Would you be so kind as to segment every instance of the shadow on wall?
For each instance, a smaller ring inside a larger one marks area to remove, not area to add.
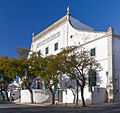
[[[92,104],[98,103],[102,103],[107,102],[108,98],[107,90],[104,88],[94,88],[94,91],[92,93]]]

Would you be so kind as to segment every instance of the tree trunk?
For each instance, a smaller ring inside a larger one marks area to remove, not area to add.
[[[30,93],[31,103],[34,103],[33,98],[33,92],[31,88],[30,87],[31,84],[27,85],[27,83],[25,81],[24,83],[26,87],[29,91]],[[22,80],[22,79],[21,78],[21,80]]]
[[[31,103],[34,103],[33,98],[33,93],[32,89],[29,88],[30,95],[31,99]]]
[[[3,91],[2,86],[1,87],[1,94],[3,98],[3,101],[5,101],[5,97],[2,91]]]
[[[8,92],[6,90],[5,92],[7,99],[7,101],[9,101]]]
[[[81,87],[81,94],[82,102],[82,106],[86,106],[84,98],[84,87]]]
[[[4,85],[4,91],[6,95],[7,99],[7,101],[9,101],[8,92],[6,91],[8,86],[7,84],[5,87]]]
[[[79,89],[78,81],[76,81],[77,83],[77,90],[76,88],[77,92],[76,90],[77,95],[76,100],[76,106],[78,107],[79,95],[79,91],[78,87]]]
[[[54,106],[55,102],[54,92],[52,88],[49,88],[50,91],[52,95],[52,103]]]
[[[73,104],[75,104],[76,98],[76,92],[75,94],[73,90],[74,101],[73,99]]]

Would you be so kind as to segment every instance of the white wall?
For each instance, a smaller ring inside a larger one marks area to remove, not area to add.
[[[62,47],[63,48],[67,46],[68,43],[68,46],[73,45],[78,45],[79,43],[82,44],[86,44],[83,46],[89,50],[93,48],[96,48],[96,57],[95,55],[96,60],[100,62],[103,68],[103,69],[99,74],[101,78],[102,84],[99,84],[103,87],[106,87],[107,83],[107,77],[106,72],[108,72],[108,46],[107,41],[106,32],[95,32],[87,31],[77,30],[73,28],[70,24],[71,23],[66,23],[64,24],[50,32],[44,36],[43,35],[40,39],[33,43],[33,48],[31,48],[35,51],[39,51],[40,49],[44,57],[45,55],[46,57],[45,52],[45,48],[48,47],[49,47],[49,53],[48,55],[52,54],[56,54],[60,52]],[[43,45],[37,48],[37,44],[38,44],[42,41],[47,39],[47,38],[52,36],[60,31],[60,36],[56,38],[53,40],[47,42]],[[54,45],[57,41],[58,43],[58,50],[56,51],[54,51]],[[100,39],[99,38],[101,37],[105,37]],[[71,35],[73,36],[71,39]],[[99,40],[95,40],[95,39],[99,39]],[[68,30],[67,28],[68,25]],[[68,36],[67,34],[68,32]],[[96,41],[93,41],[94,40]]]
[[[8,96],[10,99],[10,94],[11,92],[11,96],[15,99],[13,100],[16,100],[20,98],[20,91],[18,90],[13,90],[8,92]]]
[[[92,102],[91,103],[93,104],[98,103],[102,103],[107,102],[107,98],[108,100],[107,95],[108,97],[107,92],[105,88],[94,88],[94,91],[92,93]]]
[[[31,90],[33,91],[33,99],[34,103],[44,103],[47,102],[45,103],[51,102],[52,97],[50,91],[48,90],[44,90],[35,89]],[[29,90],[21,90],[21,102],[24,103],[30,103],[31,101],[30,94]]]
[[[108,43],[107,39],[108,37],[106,36],[107,32],[100,32],[88,31],[78,30],[72,27],[70,23],[68,22],[65,23],[57,28],[51,31],[32,44],[33,47],[32,48],[33,51],[38,51],[40,50],[44,57],[45,55],[46,57],[45,52],[45,48],[48,47],[49,47],[49,54],[47,55],[53,54],[55,55],[61,51],[61,48],[63,48],[67,46],[75,45],[79,45],[79,43],[89,50],[93,48],[96,48],[96,54],[95,59],[100,63],[103,68],[104,69],[100,72],[98,72],[100,76],[99,77],[101,81],[102,82],[100,82],[96,84],[101,86],[99,87],[103,87],[106,88],[108,79],[106,74],[108,71]],[[73,101],[72,92],[68,90],[67,96],[65,96],[66,94],[67,93],[63,92],[63,102],[65,102],[67,97],[68,99],[66,100],[71,103]],[[59,36],[53,40],[47,42],[41,46],[37,47],[38,44],[42,41],[47,40],[45,39],[50,38],[55,34],[57,33],[60,32],[60,36]],[[85,94],[87,98],[86,99],[87,101],[91,100],[91,93],[88,92],[88,89],[85,89]],[[54,51],[54,45],[57,41],[58,43],[58,50],[56,51]],[[71,37],[72,35],[72,39]],[[72,20],[73,22],[73,19]]]
[[[105,88],[93,88],[93,92],[89,91],[87,86],[84,90],[84,98],[86,103],[89,104],[102,103],[107,101],[107,92]],[[74,97],[73,92],[69,89],[65,90],[63,92],[63,103],[73,103],[74,101]],[[79,103],[82,103],[81,97],[81,93],[79,90]]]
[[[74,96],[71,90],[69,89],[65,90],[63,92],[63,103],[73,103],[74,101]]]
[[[95,58],[100,64],[102,68],[103,69],[99,72],[98,73],[99,76],[97,80],[98,80],[97,83],[98,86],[99,84],[101,88],[102,87],[106,88],[108,80],[108,77],[106,73],[108,72],[108,50],[107,41],[107,37],[102,38],[100,39],[87,44],[83,47],[88,48],[89,51],[90,49],[95,48],[96,49],[96,53]]]
[[[39,51],[40,50],[43,56],[46,56],[45,52],[45,48],[48,47],[49,47],[49,53],[46,55],[56,54],[62,50],[60,49],[66,47],[66,42],[67,44],[66,40],[65,36],[66,38],[66,33],[67,23],[64,24],[59,27],[60,28],[54,29],[54,30],[49,32],[49,33],[44,36],[43,36],[38,40],[32,44],[32,48],[30,48],[34,51]],[[46,41],[46,43],[45,44],[41,44],[43,45],[38,47],[36,46],[41,42],[46,40],[46,39],[50,40],[49,39],[53,37],[51,36],[53,36],[57,33],[58,33],[61,35],[57,37],[50,41]],[[58,41],[58,50],[56,51],[54,51],[54,44],[57,43]]]
[[[113,64],[114,68],[113,66],[114,71],[112,72],[114,72],[115,84],[116,88],[115,89],[115,94],[118,94],[114,97],[116,97],[116,99],[120,101],[120,39],[113,37]]]
[[[101,85],[99,86],[106,88],[108,80],[108,76],[106,74],[108,71],[108,37],[106,35],[107,32],[93,32],[78,30],[74,29],[70,24],[69,26],[69,32],[68,45],[79,45],[80,42],[81,46],[83,44],[84,46],[83,47],[87,49],[88,50],[92,50],[90,49],[95,48],[96,52],[95,59],[100,63],[102,67],[102,71],[98,72],[99,78],[97,79],[98,81],[97,85]],[[73,36],[71,39],[71,35]]]

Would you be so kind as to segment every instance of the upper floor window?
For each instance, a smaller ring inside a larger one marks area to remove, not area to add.
[[[48,54],[49,53],[49,49],[50,48],[46,47],[45,52],[45,54]]]
[[[69,37],[72,38],[74,36],[72,35]]]
[[[55,51],[58,50],[58,43],[55,43],[54,48]]]
[[[95,56],[95,48],[92,48],[91,51],[91,56]]]

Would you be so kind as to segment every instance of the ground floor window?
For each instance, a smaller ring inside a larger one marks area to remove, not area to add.
[[[45,89],[48,89],[48,85],[47,87],[48,82],[46,80],[45,85]]]
[[[90,70],[89,73],[89,87],[91,91],[92,86],[96,86],[96,78],[97,80],[96,75],[96,70]]]

